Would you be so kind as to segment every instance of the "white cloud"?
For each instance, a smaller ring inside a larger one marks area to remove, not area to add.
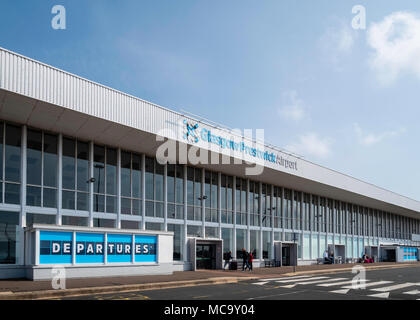
[[[349,55],[353,48],[358,35],[357,31],[351,28],[351,27],[348,23],[343,21],[339,21],[334,27],[329,27],[322,36],[320,40],[322,50],[324,51],[324,54],[337,70],[342,69],[339,65],[342,58]]]
[[[306,115],[304,104],[304,102],[300,99],[299,99],[296,91],[291,91],[284,93],[284,95],[288,100],[287,104],[280,108],[278,110],[279,115],[284,118],[289,120],[298,121],[302,120]]]
[[[285,149],[289,151],[297,154],[314,156],[320,158],[325,158],[331,154],[331,146],[333,142],[331,138],[321,138],[315,133],[308,133],[303,135],[299,136],[298,141],[292,144],[285,147]]]
[[[395,12],[390,15],[386,16],[383,20],[377,23],[373,23],[368,29],[367,36],[367,43],[374,51],[370,58],[370,65],[373,70],[377,71],[378,78],[382,84],[386,85],[394,82],[402,73],[410,73],[415,75],[420,78],[420,19],[412,13],[406,12]]]
[[[387,131],[380,133],[375,134],[373,133],[365,133],[359,125],[358,123],[354,123],[353,127],[356,134],[360,143],[365,146],[371,146],[375,144],[379,143],[389,138],[395,137],[407,131],[403,128],[396,130]]]

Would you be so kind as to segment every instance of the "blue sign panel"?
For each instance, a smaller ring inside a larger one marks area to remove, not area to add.
[[[135,262],[157,262],[156,256],[157,252],[156,253],[157,241],[157,237],[155,236],[137,235],[135,237]]]
[[[107,262],[111,263],[120,262],[132,262],[132,235],[127,235],[109,234],[107,238]]]
[[[69,232],[40,231],[40,255],[39,260],[40,264],[65,264],[72,263],[72,255],[73,233]]]
[[[82,233],[76,233],[76,263],[105,263],[105,240],[104,234]]]
[[[73,232],[45,231],[40,231],[40,264],[71,264],[74,250],[76,264],[96,263],[105,263],[105,251],[107,256],[106,263],[132,263],[134,254],[134,262],[157,262],[157,236],[147,235],[135,235],[133,244],[133,234],[108,234],[106,244],[105,241],[105,235],[101,233],[88,233],[76,232],[75,237],[75,245],[73,242]]]

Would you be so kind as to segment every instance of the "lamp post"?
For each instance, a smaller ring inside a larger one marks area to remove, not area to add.
[[[294,260],[296,260],[293,263],[293,273],[296,273],[297,256],[297,250],[295,250],[296,255]],[[293,234],[293,238],[294,248],[296,248],[297,234],[295,231]]]

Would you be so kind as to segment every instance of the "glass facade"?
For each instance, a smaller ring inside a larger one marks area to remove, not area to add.
[[[16,243],[22,226],[36,223],[49,224],[59,223],[63,225],[131,229],[166,230],[174,232],[174,259],[183,260],[187,258],[183,251],[187,236],[217,238],[221,237],[224,241],[224,251],[230,250],[236,258],[240,257],[242,248],[254,251],[256,258],[273,259],[273,241],[291,241],[290,236],[294,232],[298,233],[299,258],[306,260],[320,258],[329,243],[340,243],[345,245],[348,258],[360,256],[366,244],[378,243],[379,239],[398,241],[410,241],[412,233],[420,234],[420,220],[398,215],[392,213],[282,187],[195,167],[178,164],[160,165],[155,158],[130,151],[102,145],[36,129],[0,122],[0,184],[1,194],[0,205],[4,206],[0,216],[0,263],[16,264]],[[26,219],[19,220],[19,214],[23,204]],[[22,150],[22,145],[26,145],[26,150]]]

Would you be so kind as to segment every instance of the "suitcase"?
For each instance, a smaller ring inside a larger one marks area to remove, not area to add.
[[[237,270],[237,262],[235,261],[231,261],[230,263],[229,270]]]

